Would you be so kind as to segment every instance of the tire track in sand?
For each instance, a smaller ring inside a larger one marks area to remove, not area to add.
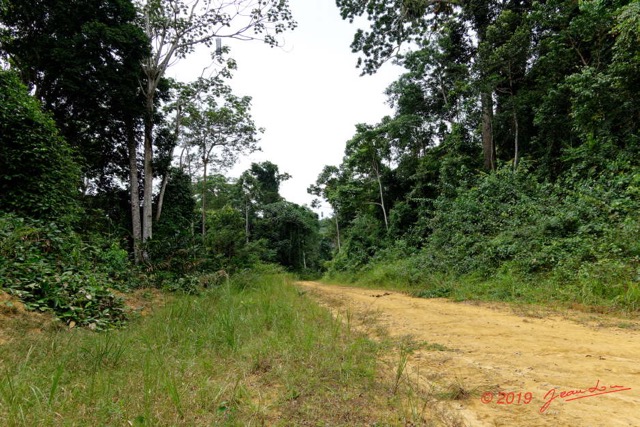
[[[557,426],[587,426],[591,427],[640,426],[640,330],[611,327],[604,328],[577,323],[557,315],[549,317],[526,317],[518,315],[502,304],[499,308],[455,302],[444,299],[418,299],[401,293],[321,284],[317,282],[298,282],[299,286],[323,303],[340,312],[347,310],[355,317],[371,318],[371,312],[375,313],[375,323],[385,328],[392,337],[412,336],[415,341],[441,345],[454,351],[436,351],[418,350],[409,357],[408,367],[412,373],[418,373],[425,386],[457,384],[474,394],[468,399],[451,402],[451,406],[469,426],[518,426],[522,427]]]

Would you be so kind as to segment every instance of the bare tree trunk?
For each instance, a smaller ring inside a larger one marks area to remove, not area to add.
[[[203,174],[202,195],[202,238],[205,239],[206,229],[206,192],[207,170],[207,162],[203,157],[204,170]]]
[[[249,221],[249,204],[247,200],[245,203],[245,234],[246,242],[248,245],[249,241],[250,232]]]
[[[186,144],[182,149],[180,153],[179,162],[179,169],[184,172],[185,169],[187,169],[187,172],[192,181],[193,177],[191,173],[191,166],[189,158],[188,148],[189,148]],[[185,152],[187,152],[187,158],[185,158]]]
[[[154,110],[153,99],[153,91],[148,87],[145,119],[144,152],[144,190],[143,213],[143,227],[142,238],[144,243],[152,238],[152,230],[153,212],[152,208],[153,192],[153,167],[152,163],[153,159],[153,114]],[[150,79],[147,86],[151,87],[153,84]]]
[[[163,177],[161,188],[159,195],[158,200],[156,211],[155,221],[158,222],[160,219],[162,211],[163,205],[163,201],[166,189],[170,177],[170,173],[168,170]]]
[[[380,201],[380,205],[383,212],[383,214],[385,225],[386,231],[390,230],[389,229],[387,214],[386,209],[384,203],[383,193],[383,189],[381,181],[381,177],[377,165],[376,166],[375,164],[374,169],[376,173],[376,176],[379,189]]]
[[[307,269],[306,258],[306,254],[304,250],[302,251],[303,259],[303,267],[305,271]]]
[[[132,123],[126,123],[127,131],[128,147],[130,174],[129,173],[130,185],[130,198],[132,222],[132,232],[133,242],[134,260],[135,264],[139,264],[142,258],[141,251],[142,229],[141,224],[139,191],[137,157],[137,146]]]
[[[515,138],[514,139],[514,161],[513,166],[514,170],[516,170],[518,166],[519,160],[519,125],[517,117],[517,114],[514,107],[513,115],[514,125]]]
[[[495,170],[496,166],[496,152],[493,137],[492,121],[493,119],[493,102],[491,93],[484,92],[481,94],[482,114],[482,142],[484,162],[484,168],[487,170]]]
[[[509,63],[508,72],[509,77],[510,97],[511,104],[512,110],[512,116],[514,128],[514,152],[513,171],[517,170],[518,165],[519,161],[519,124],[517,114],[517,106],[515,101],[514,84],[514,79],[513,77],[511,63]]]
[[[336,228],[337,244],[338,248],[338,252],[342,251],[341,250],[340,232],[337,214],[337,212],[334,216]]]

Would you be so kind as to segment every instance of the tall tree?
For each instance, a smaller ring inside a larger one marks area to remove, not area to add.
[[[136,23],[136,11],[130,0],[36,0],[27,2],[6,0],[0,14],[1,49],[7,55],[9,63],[19,71],[22,79],[53,116],[63,136],[82,156],[85,178],[104,179],[127,168],[120,153],[121,147],[125,147],[136,121],[141,118],[141,103],[137,101],[138,83],[140,77],[140,63],[148,53],[147,39]]]
[[[255,198],[257,203],[261,205],[265,205],[278,202],[284,200],[279,193],[281,183],[291,178],[291,175],[287,173],[280,173],[278,166],[270,161],[265,161],[260,163],[252,163],[250,167],[243,176],[247,174],[255,178],[256,189],[255,190]]]
[[[136,22],[136,10],[130,0],[62,0],[25,2],[8,0],[0,12],[0,32],[1,48],[6,54],[11,65],[19,70],[23,81],[28,84],[47,110],[51,111],[63,136],[80,153],[86,183],[97,182],[97,187],[103,187],[111,180],[117,182],[129,175],[134,258],[139,261],[141,230],[137,155],[137,140],[144,110],[143,100],[139,93],[140,63],[149,53],[148,39]]]
[[[339,167],[326,165],[317,178],[316,183],[309,186],[307,190],[309,194],[324,198],[329,204],[333,210],[333,219],[335,224],[336,236],[336,245],[339,253],[341,249],[340,226],[339,222],[341,209],[338,189],[341,177]],[[320,204],[316,199],[311,207],[316,207]]]
[[[256,216],[261,213],[265,206],[285,200],[279,195],[280,184],[292,177],[287,173],[280,173],[277,165],[269,161],[259,163],[252,163],[250,168],[242,173],[235,185],[241,195],[241,209],[244,213],[245,225],[245,238],[247,243],[249,242],[252,224]]]
[[[385,133],[384,126],[376,127],[360,124],[356,126],[356,134],[347,144],[345,152],[345,160],[348,167],[354,172],[374,181],[377,188],[377,202],[370,202],[380,207],[383,217],[385,228],[388,232],[389,226],[387,207],[385,201],[385,189],[382,180],[383,175],[388,168],[385,162],[389,163],[391,151],[390,141]]]
[[[209,166],[215,167],[217,171],[225,170],[233,166],[239,155],[253,152],[257,150],[258,135],[264,130],[256,127],[250,115],[250,97],[238,97],[230,93],[225,93],[223,100],[216,96],[209,96],[204,100],[204,104],[190,109],[186,113],[186,121],[185,138],[192,147],[196,148],[203,165],[202,216],[202,234],[204,238],[206,231],[206,185]]]
[[[460,2],[453,0],[336,0],[343,18],[352,21],[366,14],[371,27],[366,30],[358,29],[351,46],[354,52],[361,52],[363,56],[358,59],[358,66],[363,66],[363,73],[374,73],[381,65],[399,52],[403,43],[421,45],[439,29],[453,21],[458,21],[467,32],[473,32],[471,39],[477,40],[477,44],[482,44],[486,37],[487,29],[504,5],[494,0],[473,0]],[[493,101],[494,89],[486,71],[481,67],[476,67],[484,62],[481,56],[474,61],[478,102],[481,110],[481,134],[485,169],[492,170],[496,165],[496,154],[493,127],[494,105]],[[476,55],[481,53],[475,45]],[[470,38],[466,36],[462,41]],[[434,79],[439,79],[435,74]]]
[[[503,150],[513,153],[513,167],[516,169],[521,156],[521,143],[524,126],[524,122],[520,97],[520,90],[525,82],[528,61],[530,57],[531,41],[532,36],[529,24],[527,11],[519,10],[515,7],[502,10],[487,29],[484,40],[479,47],[479,55],[483,61],[482,68],[485,75],[485,79],[493,89],[498,106],[496,115],[505,115],[507,126],[513,139],[512,148]],[[495,130],[493,139],[498,139]],[[503,141],[511,138],[503,136]],[[495,117],[493,122],[497,121],[500,117]],[[494,151],[497,145],[494,141]]]
[[[151,239],[152,235],[153,148],[153,135],[155,104],[155,99],[160,82],[169,67],[179,60],[185,58],[200,46],[211,47],[216,38],[233,38],[245,40],[262,40],[271,45],[277,45],[276,35],[286,30],[295,28],[296,24],[291,15],[288,0],[236,0],[232,1],[210,0],[136,0],[142,14],[144,30],[151,41],[152,52],[143,63],[145,78],[143,89],[146,101],[145,129],[144,134],[144,169],[143,240]]]
[[[217,74],[210,77],[204,77],[204,74],[194,81],[187,83],[178,82],[172,79],[167,79],[169,84],[171,101],[166,104],[163,109],[163,116],[164,120],[162,128],[157,132],[156,143],[158,154],[155,162],[156,170],[156,175],[161,176],[160,192],[157,197],[155,221],[159,221],[162,213],[165,191],[171,177],[172,165],[174,158],[174,152],[180,143],[185,120],[185,112],[191,109],[197,108],[198,103],[202,103],[207,96],[213,94],[221,95],[230,92],[230,88],[225,84],[224,79],[228,74],[229,69],[223,69]],[[190,147],[188,143],[183,143],[181,150],[179,168],[183,170],[183,160]]]

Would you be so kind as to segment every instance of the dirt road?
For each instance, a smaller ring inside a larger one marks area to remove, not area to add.
[[[592,316],[582,313],[546,315],[540,308],[520,313],[505,305],[477,305],[440,299],[417,299],[400,293],[320,284],[316,282],[299,282],[299,286],[336,312],[341,312],[344,318],[352,317],[362,319],[371,327],[384,327],[392,337],[411,336],[415,342],[423,343],[422,348],[412,353],[408,359],[407,375],[426,389],[434,390],[433,395],[443,397],[447,390],[464,398],[458,400],[448,397],[448,406],[469,426],[590,426],[640,426],[640,330],[636,322]]]

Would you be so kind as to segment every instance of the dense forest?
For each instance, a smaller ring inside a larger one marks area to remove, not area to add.
[[[240,93],[230,79],[242,64],[233,57],[233,40],[277,47],[297,25],[288,0],[0,0],[0,419],[8,426],[98,425],[160,426],[313,425],[459,426],[490,422],[522,426],[635,423],[638,403],[631,386],[637,378],[640,287],[640,0],[481,1],[477,0],[336,0],[335,13],[352,24],[354,73],[374,74],[389,61],[404,70],[385,92],[392,113],[376,123],[355,123],[340,164],[320,166],[317,182],[304,183],[315,202],[306,207],[283,199],[280,188],[291,177],[274,159],[254,163],[233,178],[229,172],[242,156],[259,150],[264,130],[252,112],[252,93]],[[192,82],[169,77],[171,67],[205,51],[212,63]],[[359,284],[363,289],[325,284]]]
[[[395,113],[377,123],[357,123],[340,165],[327,165],[308,191],[318,197],[313,207],[328,203],[333,215],[322,219],[309,207],[288,202],[279,194],[280,183],[292,178],[273,161],[255,163],[236,179],[224,175],[242,155],[258,150],[261,132],[251,116],[251,96],[236,94],[228,82],[237,66],[224,39],[254,40],[274,46],[297,25],[286,1],[201,2],[201,8],[188,1],[66,0],[26,2],[2,0],[0,10],[0,286],[35,310],[52,311],[65,322],[101,329],[124,323],[128,314],[114,291],[149,286],[194,293],[217,284],[236,273],[271,263],[303,276],[324,275],[329,280],[411,287],[418,295],[558,302],[636,311],[640,306],[640,70],[640,1],[525,1],[337,0],[338,9],[346,21],[366,16],[371,27],[355,30],[352,48],[363,73],[375,73],[386,61],[395,61],[406,70],[385,92]],[[199,48],[210,51],[213,70],[188,83],[167,78],[167,69]]]
[[[275,263],[296,271],[320,269],[320,244],[318,216],[308,208],[285,201],[279,194],[280,183],[290,177],[271,162],[254,164],[236,180],[223,176],[242,155],[256,151],[263,129],[257,127],[251,114],[251,96],[235,94],[228,82],[237,66],[223,40],[238,39],[278,45],[282,33],[296,26],[286,1],[246,1],[216,6],[211,2],[105,0],[28,2],[3,0],[0,6],[0,284],[2,289],[21,298],[29,308],[54,312],[66,322],[101,329],[122,323],[126,316],[122,303],[111,291],[150,286],[192,292],[217,283],[237,271],[262,263]],[[196,81],[184,82],[166,77],[167,70],[199,48],[209,49],[212,63]]]
[[[397,61],[406,71],[386,92],[395,113],[377,123],[358,124],[353,138],[347,141],[343,163],[325,168],[309,191],[327,201],[334,210],[332,233],[336,255],[328,265],[330,278],[380,284],[410,285],[420,295],[535,301],[555,300],[573,305],[620,307],[637,311],[640,303],[640,138],[640,110],[637,101],[640,84],[640,1],[559,1],[533,2],[393,0],[337,0],[343,18],[351,21],[366,16],[372,27],[357,30],[352,45],[363,73],[373,73],[388,60]]]

